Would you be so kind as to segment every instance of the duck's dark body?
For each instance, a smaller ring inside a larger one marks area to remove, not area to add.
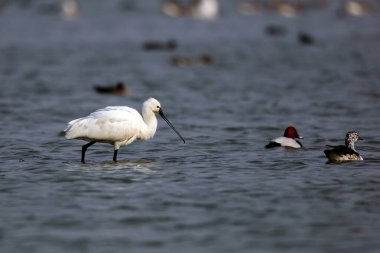
[[[355,149],[354,144],[357,140],[361,139],[357,133],[353,131],[351,131],[346,134],[345,145],[333,146],[329,146],[333,148],[328,150],[323,150],[329,162],[341,162],[359,160],[363,160],[363,159],[360,155]]]

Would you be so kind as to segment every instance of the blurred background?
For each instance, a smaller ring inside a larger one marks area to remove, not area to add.
[[[200,1],[106,0],[0,0],[0,252],[232,252],[378,252],[380,223],[379,127],[380,123],[380,1],[279,0],[257,1],[208,0]],[[136,142],[120,150],[118,163],[112,163],[113,146],[97,143],[86,152],[87,164],[80,164],[81,141],[65,140],[63,130],[69,121],[110,105],[126,105],[140,110],[142,102],[150,97],[157,97],[169,119],[187,141],[184,145],[161,120],[155,138],[146,142]],[[365,139],[355,144],[364,161],[337,165],[327,164],[323,152],[326,144],[343,144],[345,133],[354,129]],[[285,128],[293,124],[304,138],[302,150],[264,149],[269,140],[282,135]]]

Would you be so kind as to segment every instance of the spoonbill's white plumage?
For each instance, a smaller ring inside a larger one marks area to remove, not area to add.
[[[141,116],[136,109],[125,106],[110,106],[96,111],[85,117],[73,120],[69,122],[67,128],[64,130],[66,139],[80,139],[90,142],[82,146],[82,153],[81,162],[85,164],[85,153],[88,147],[98,142],[109,143],[114,145],[114,153],[113,160],[116,161],[118,151],[121,146],[124,146],[129,144],[136,140],[146,140],[153,137],[157,128],[157,122],[156,113],[159,113],[160,115],[176,133],[182,140],[185,143],[184,139],[165,116],[158,101],[154,98],[150,98],[143,103]]]

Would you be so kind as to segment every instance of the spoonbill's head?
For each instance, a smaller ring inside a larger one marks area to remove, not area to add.
[[[159,101],[153,98],[150,98],[144,102],[143,107],[149,109],[147,110],[151,111],[155,113],[159,113],[160,109],[161,109],[161,105]]]
[[[185,144],[185,141],[183,137],[181,135],[175,128],[171,123],[166,117],[162,110],[161,105],[158,100],[157,100],[153,98],[149,98],[146,102],[145,100],[143,107],[147,107],[148,108],[155,113],[158,113],[166,122],[173,130],[179,137]]]

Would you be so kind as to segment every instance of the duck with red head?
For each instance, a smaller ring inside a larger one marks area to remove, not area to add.
[[[295,127],[291,126],[290,126],[285,129],[284,136],[271,140],[265,147],[266,148],[271,148],[278,147],[283,146],[281,147],[296,148],[301,148],[303,147],[301,143],[298,139],[303,139],[303,137],[299,136],[299,135]]]

